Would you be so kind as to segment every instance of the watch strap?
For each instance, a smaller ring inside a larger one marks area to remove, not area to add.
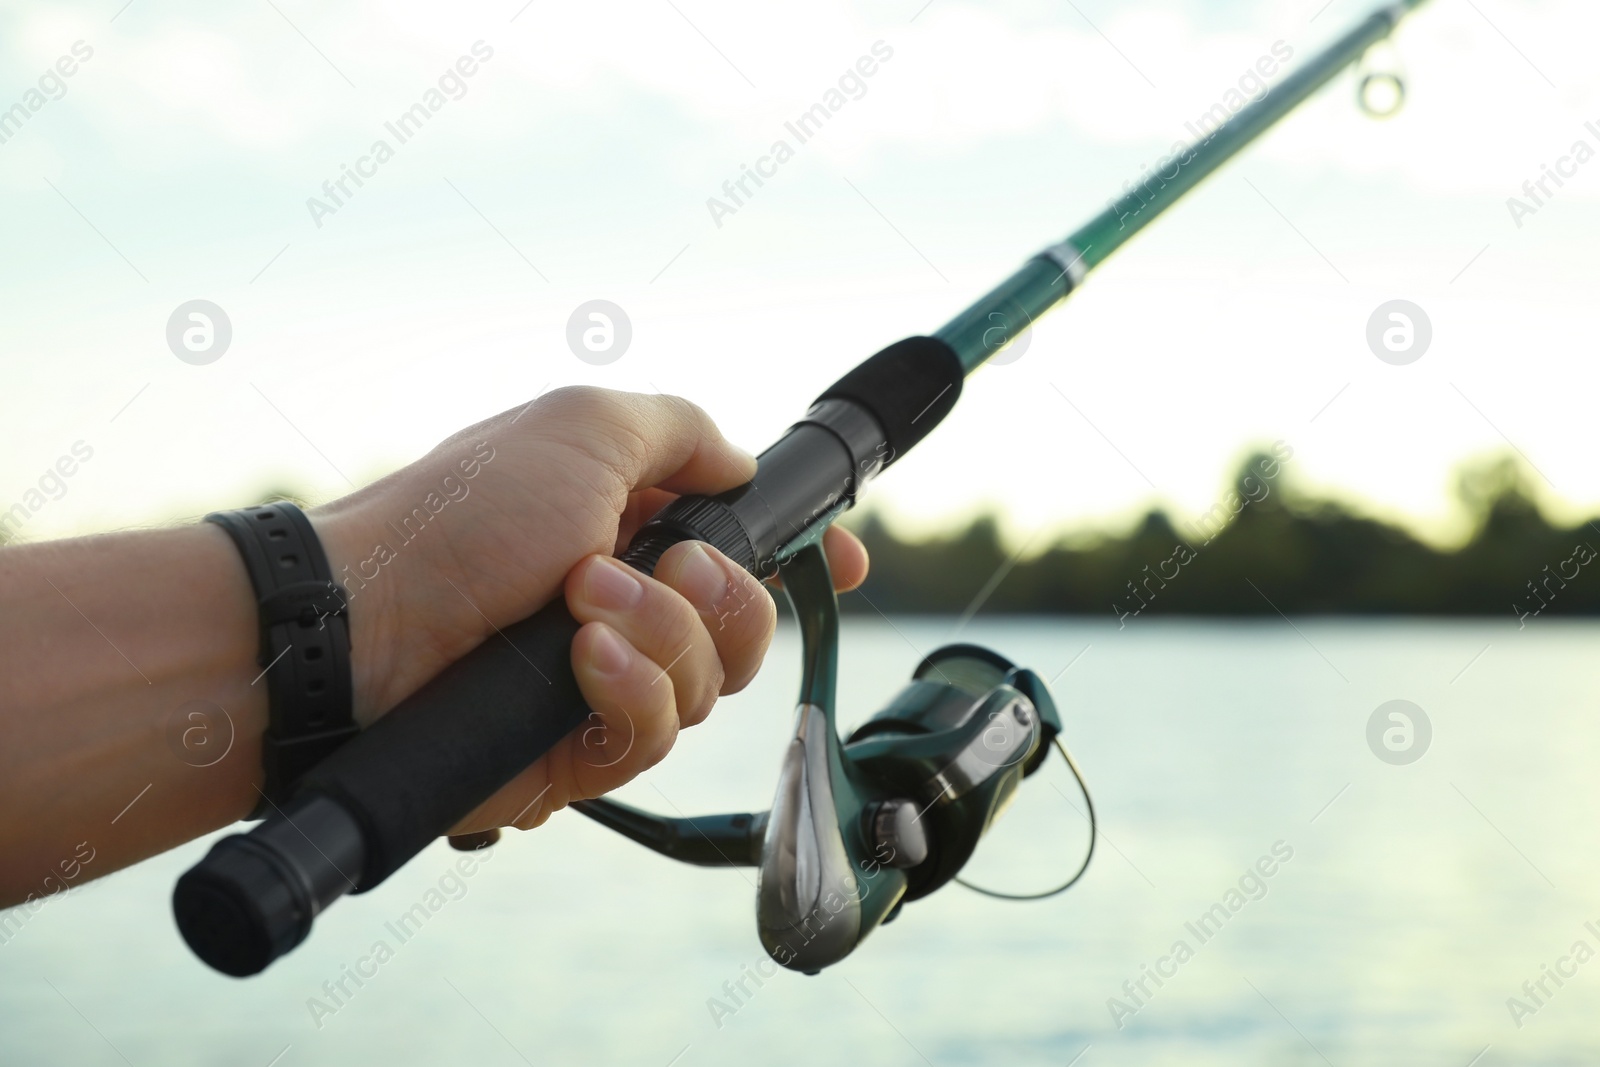
[[[222,527],[232,539],[245,564],[257,602],[260,643],[257,658],[268,692],[269,724],[262,740],[264,795],[253,818],[286,800],[305,773],[360,731],[353,719],[353,695],[347,601],[344,591],[333,578],[327,559],[309,519],[296,504],[281,501],[259,506],[209,514],[204,519]]]

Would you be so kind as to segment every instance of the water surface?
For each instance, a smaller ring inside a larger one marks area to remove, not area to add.
[[[1240,1064],[1431,1065],[1574,1064],[1600,1059],[1600,963],[1571,956],[1576,941],[1600,952],[1600,903],[1597,624],[1553,622],[1519,629],[1507,622],[1170,622],[976,621],[962,633],[1054,678],[1069,737],[1102,812],[1100,851],[1087,878],[1069,894],[1037,905],[996,902],[952,886],[908,908],[843,964],[812,978],[787,973],[734,985],[764,958],[754,933],[754,873],[679,867],[566,812],[531,834],[512,833],[471,877],[449,876],[457,854],[438,844],[373,893],[339,902],[300,949],[251,981],[218,977],[189,955],[169,917],[171,883],[209,844],[203,840],[53,900],[0,946],[0,1065],[255,1065],[353,1067],[402,1064],[807,1065],[826,1063],[1067,1065]],[[798,681],[793,630],[783,631],[761,679],[684,737],[670,759],[621,795],[640,805],[692,813],[767,807]],[[1055,762],[1025,787],[968,872],[989,885],[1040,889],[1072,869],[1086,838],[1080,798]],[[849,619],[842,661],[845,718],[861,719],[893,695],[920,656],[951,637],[950,619]],[[1401,767],[1380,761],[1366,742],[1371,713],[1393,698],[1422,707],[1434,733],[1425,757]],[[444,903],[402,941],[389,926],[418,902]],[[325,991],[367,956],[369,977],[335,997]],[[1558,986],[1541,968],[1568,971]],[[393,955],[370,961],[380,940]]]

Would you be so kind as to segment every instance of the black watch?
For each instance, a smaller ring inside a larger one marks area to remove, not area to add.
[[[250,817],[259,818],[288,799],[304,774],[359,732],[353,717],[353,692],[346,593],[334,580],[324,552],[309,520],[296,504],[281,502],[206,515],[204,520],[219,525],[230,535],[243,560],[257,599],[260,639],[258,659],[268,690],[269,724],[261,744],[265,778],[263,797]]]

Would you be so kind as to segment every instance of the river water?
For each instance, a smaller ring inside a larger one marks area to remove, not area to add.
[[[994,901],[952,886],[909,906],[846,961],[816,977],[766,972],[754,929],[754,872],[679,867],[566,812],[536,832],[510,834],[470,876],[453,870],[457,854],[438,844],[373,893],[339,902],[299,949],[250,981],[219,977],[192,958],[175,932],[168,904],[172,881],[208,847],[203,840],[50,901],[0,944],[0,1065],[476,1065],[947,1064],[1068,1065],[1248,1064],[1419,1065],[1576,1064],[1600,1061],[1600,816],[1597,624],[1536,621],[1522,630],[1507,621],[1162,621],[976,621],[960,633],[1052,678],[1073,747],[1102,815],[1099,851],[1087,878],[1067,895],[1032,905]],[[620,795],[643,806],[694,813],[767,807],[798,681],[794,630],[783,630],[760,679],[683,737],[672,757]],[[1088,837],[1076,786],[1055,760],[1024,788],[967,872],[987,885],[1041,889],[1074,868]],[[863,719],[895,693],[921,655],[954,637],[953,619],[846,620],[841,704],[846,722]],[[1424,732],[1369,744],[1369,720],[1391,700],[1409,700],[1429,722],[1425,754],[1410,763]],[[396,932],[395,921],[419,902],[435,905],[426,922]]]

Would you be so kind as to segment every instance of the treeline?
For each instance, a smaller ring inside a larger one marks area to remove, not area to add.
[[[1589,566],[1600,543],[1600,520],[1568,528],[1551,524],[1537,507],[1531,479],[1510,457],[1477,464],[1459,475],[1455,493],[1474,523],[1471,539],[1458,550],[1441,552],[1394,525],[1359,516],[1337,503],[1297,493],[1272,455],[1259,453],[1244,461],[1229,493],[1207,518],[1180,528],[1164,512],[1152,511],[1131,534],[1078,545],[1060,543],[1018,561],[1001,541],[994,517],[982,518],[951,538],[910,542],[898,540],[869,512],[850,524],[872,552],[871,574],[862,590],[841,598],[844,611],[961,614],[981,598],[980,614],[1250,615],[1285,614],[1581,615],[1600,611],[1600,568]]]
[[[1403,528],[1354,514],[1346,506],[1299,492],[1275,455],[1262,451],[1244,460],[1228,493],[1205,516],[1180,526],[1162,511],[1152,511],[1127,536],[1064,540],[1020,558],[1000,539],[996,518],[982,517],[952,537],[901,541],[870,511],[846,516],[846,523],[863,539],[872,555],[870,576],[862,589],[840,598],[846,612],[960,614],[974,609],[984,615],[1113,615],[1127,619],[1157,615],[1371,614],[1548,616],[1600,614],[1600,567],[1593,566],[1600,543],[1600,518],[1568,527],[1552,524],[1538,508],[1532,476],[1511,456],[1467,466],[1458,476],[1454,492],[1472,524],[1471,538],[1459,549],[1445,552],[1419,540]],[[296,498],[294,493],[270,492],[262,500]]]

